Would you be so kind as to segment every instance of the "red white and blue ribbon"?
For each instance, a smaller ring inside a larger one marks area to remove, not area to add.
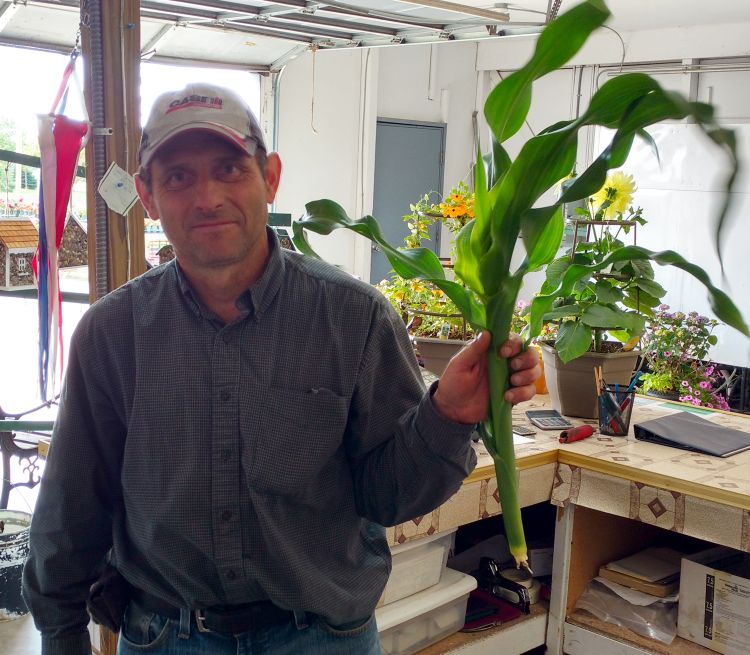
[[[47,401],[49,392],[52,396],[63,368],[64,360],[62,334],[62,305],[59,284],[59,265],[58,256],[79,155],[89,137],[90,125],[86,115],[86,120],[73,120],[63,115],[68,86],[72,77],[81,96],[81,105],[85,114],[85,104],[74,70],[76,56],[72,56],[64,71],[62,81],[50,113],[38,115],[38,130],[40,149],[41,169],[39,189],[39,243],[32,265],[38,289],[39,313],[39,378],[41,399]],[[57,113],[62,99],[63,105]],[[58,359],[60,366],[57,370]]]

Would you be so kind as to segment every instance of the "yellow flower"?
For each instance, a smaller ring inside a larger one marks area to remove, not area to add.
[[[456,203],[460,203],[463,202],[463,197],[461,194],[457,193],[453,193],[450,197],[450,201],[451,200]]]
[[[603,218],[609,220],[615,219],[620,214],[626,211],[632,201],[632,196],[636,189],[636,185],[632,176],[626,174],[621,171],[616,171],[608,176],[604,186],[595,194],[591,197],[594,213],[598,212],[601,207],[606,201],[610,201],[610,205],[604,209]]]

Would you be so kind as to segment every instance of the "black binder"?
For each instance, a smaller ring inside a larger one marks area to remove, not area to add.
[[[659,444],[720,457],[728,457],[743,451],[750,449],[750,433],[735,429],[721,426],[688,412],[680,412],[657,419],[634,424],[634,433],[636,439]]]

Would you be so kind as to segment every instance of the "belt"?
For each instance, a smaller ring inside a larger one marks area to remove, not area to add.
[[[199,632],[213,632],[229,634],[238,634],[294,620],[294,613],[289,610],[285,610],[275,605],[270,600],[263,600],[244,604],[225,606],[215,606],[207,608],[192,610]],[[141,608],[174,620],[180,620],[180,609],[146,592],[135,589],[132,598]]]

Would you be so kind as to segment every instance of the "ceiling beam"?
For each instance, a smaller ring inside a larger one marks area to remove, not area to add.
[[[348,30],[355,34],[360,33],[368,33],[389,36],[396,36],[398,30],[382,26],[352,21],[332,19],[309,14],[295,13],[287,14],[272,14],[279,21],[286,21],[312,24],[330,27],[337,29]],[[232,21],[233,25],[240,21]],[[262,24],[262,20],[257,21]],[[244,20],[241,24],[245,24]]]
[[[477,8],[444,0],[398,0],[410,4],[417,5],[450,11],[458,13],[480,17],[502,22],[509,22],[510,18],[509,14],[503,12],[499,12]]]
[[[151,58],[157,51],[160,45],[162,45],[177,28],[177,24],[168,24],[161,27],[158,31],[141,49],[140,55],[142,59]]]

